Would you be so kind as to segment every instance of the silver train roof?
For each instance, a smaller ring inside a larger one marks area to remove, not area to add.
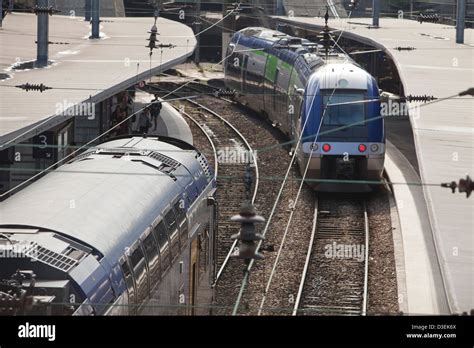
[[[94,154],[89,157],[85,154],[77,157],[76,161],[62,166],[11,197],[0,203],[1,213],[0,225],[14,225],[33,226],[43,229],[55,231],[74,238],[90,245],[106,256],[116,260],[122,255],[125,247],[131,245],[157,214],[166,208],[170,200],[184,192],[183,188],[192,182],[188,169],[194,174],[202,169],[195,157],[195,150],[184,150],[172,145],[152,139],[128,138],[107,143],[87,152],[93,153],[98,149],[114,149],[119,154]],[[177,177],[176,181],[170,176],[157,170],[161,162],[149,156],[120,155],[119,149],[131,151],[146,150],[153,154],[160,153],[173,158],[180,166],[172,173]]]

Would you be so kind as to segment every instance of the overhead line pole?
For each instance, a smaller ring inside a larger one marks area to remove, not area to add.
[[[92,5],[91,1],[93,0],[85,0],[85,21],[90,22],[91,20],[91,9]]]
[[[91,9],[92,15],[91,13],[92,19],[92,24],[91,39],[99,39],[100,37],[100,1],[98,0],[91,0],[92,4],[91,7],[93,8]]]
[[[464,42],[464,36],[465,20],[466,8],[466,4],[465,0],[457,0],[457,6],[456,27],[456,43],[461,44],[465,43]]]
[[[36,67],[44,67],[48,65],[48,50],[49,38],[48,40],[49,32],[49,13],[44,9],[47,9],[49,5],[49,0],[37,0],[37,8],[44,10],[42,11],[37,11],[37,52]]]
[[[372,3],[373,20],[372,25],[375,27],[379,27],[380,6],[380,0],[373,0]]]

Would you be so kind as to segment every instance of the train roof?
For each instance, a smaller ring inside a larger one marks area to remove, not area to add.
[[[278,31],[260,27],[248,27],[237,32],[233,42],[238,42],[242,45],[255,49],[260,47],[267,52],[290,64],[296,64],[299,72],[304,79],[308,79],[315,69],[324,64],[340,64],[344,65],[351,64],[358,67],[357,63],[345,54],[331,49],[328,55],[322,52],[323,46],[303,38],[291,36]]]
[[[1,203],[2,219],[0,226],[28,226],[57,232],[86,244],[110,259],[117,260],[123,253],[125,247],[130,246],[147,227],[157,214],[164,211],[171,200],[183,194],[192,185],[201,192],[203,188],[196,187],[208,184],[207,180],[201,181],[199,175],[203,173],[196,151],[183,149],[155,138],[134,138],[115,140],[101,145],[79,156],[72,162],[62,166]],[[174,171],[169,169],[175,165]]]
[[[279,40],[282,38],[288,38],[292,37],[284,33],[274,30],[262,27],[250,27],[239,30],[241,31],[239,32],[246,36],[251,36],[274,42]]]
[[[248,27],[237,32],[247,37],[251,37],[257,39],[264,40],[270,44],[274,44],[280,41],[293,46],[296,48],[298,47],[302,48],[315,47],[318,45],[306,39],[298,37],[291,36],[282,32],[274,30],[261,27]]]
[[[331,89],[338,88],[358,90],[368,90],[373,83],[373,77],[366,71],[352,62],[348,61],[345,62],[337,60],[333,61],[330,60],[327,64],[323,65],[320,69],[313,73],[314,77],[319,80],[319,89]]]

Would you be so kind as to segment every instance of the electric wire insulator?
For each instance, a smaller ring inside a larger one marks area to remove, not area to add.
[[[435,23],[439,22],[440,18],[438,14],[421,14],[417,17],[417,21],[421,24],[424,22]]]
[[[61,11],[56,8],[52,7],[54,6],[43,7],[39,6],[36,6],[32,8],[32,12],[36,14],[36,15],[44,13],[48,13],[51,16],[56,13],[61,12]]]
[[[25,83],[25,84],[14,86],[16,87],[24,90],[28,92],[31,91],[40,91],[41,93],[46,90],[52,89],[52,87],[45,86],[43,83],[39,84],[35,84]]]
[[[439,99],[433,96],[422,95],[416,96],[418,95],[408,95],[404,98],[406,102],[411,102],[415,101],[422,102],[427,102],[432,101],[437,99]]]
[[[217,97],[234,97],[236,94],[236,90],[234,89],[220,89],[213,94]]]
[[[394,49],[400,51],[412,51],[417,49],[414,47],[403,47],[397,46],[399,47],[395,47]]]

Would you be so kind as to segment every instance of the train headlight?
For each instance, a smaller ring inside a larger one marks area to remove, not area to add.
[[[379,146],[376,144],[372,144],[370,148],[372,152],[377,152],[379,150]]]
[[[314,143],[312,145],[311,143],[310,149],[313,151],[317,151],[318,149],[318,144]]]
[[[366,145],[364,144],[360,144],[358,147],[359,152],[361,152],[361,153],[366,151],[367,149]]]
[[[331,147],[329,143],[328,145],[327,143],[323,145],[322,148],[324,152],[326,152],[330,151]]]

